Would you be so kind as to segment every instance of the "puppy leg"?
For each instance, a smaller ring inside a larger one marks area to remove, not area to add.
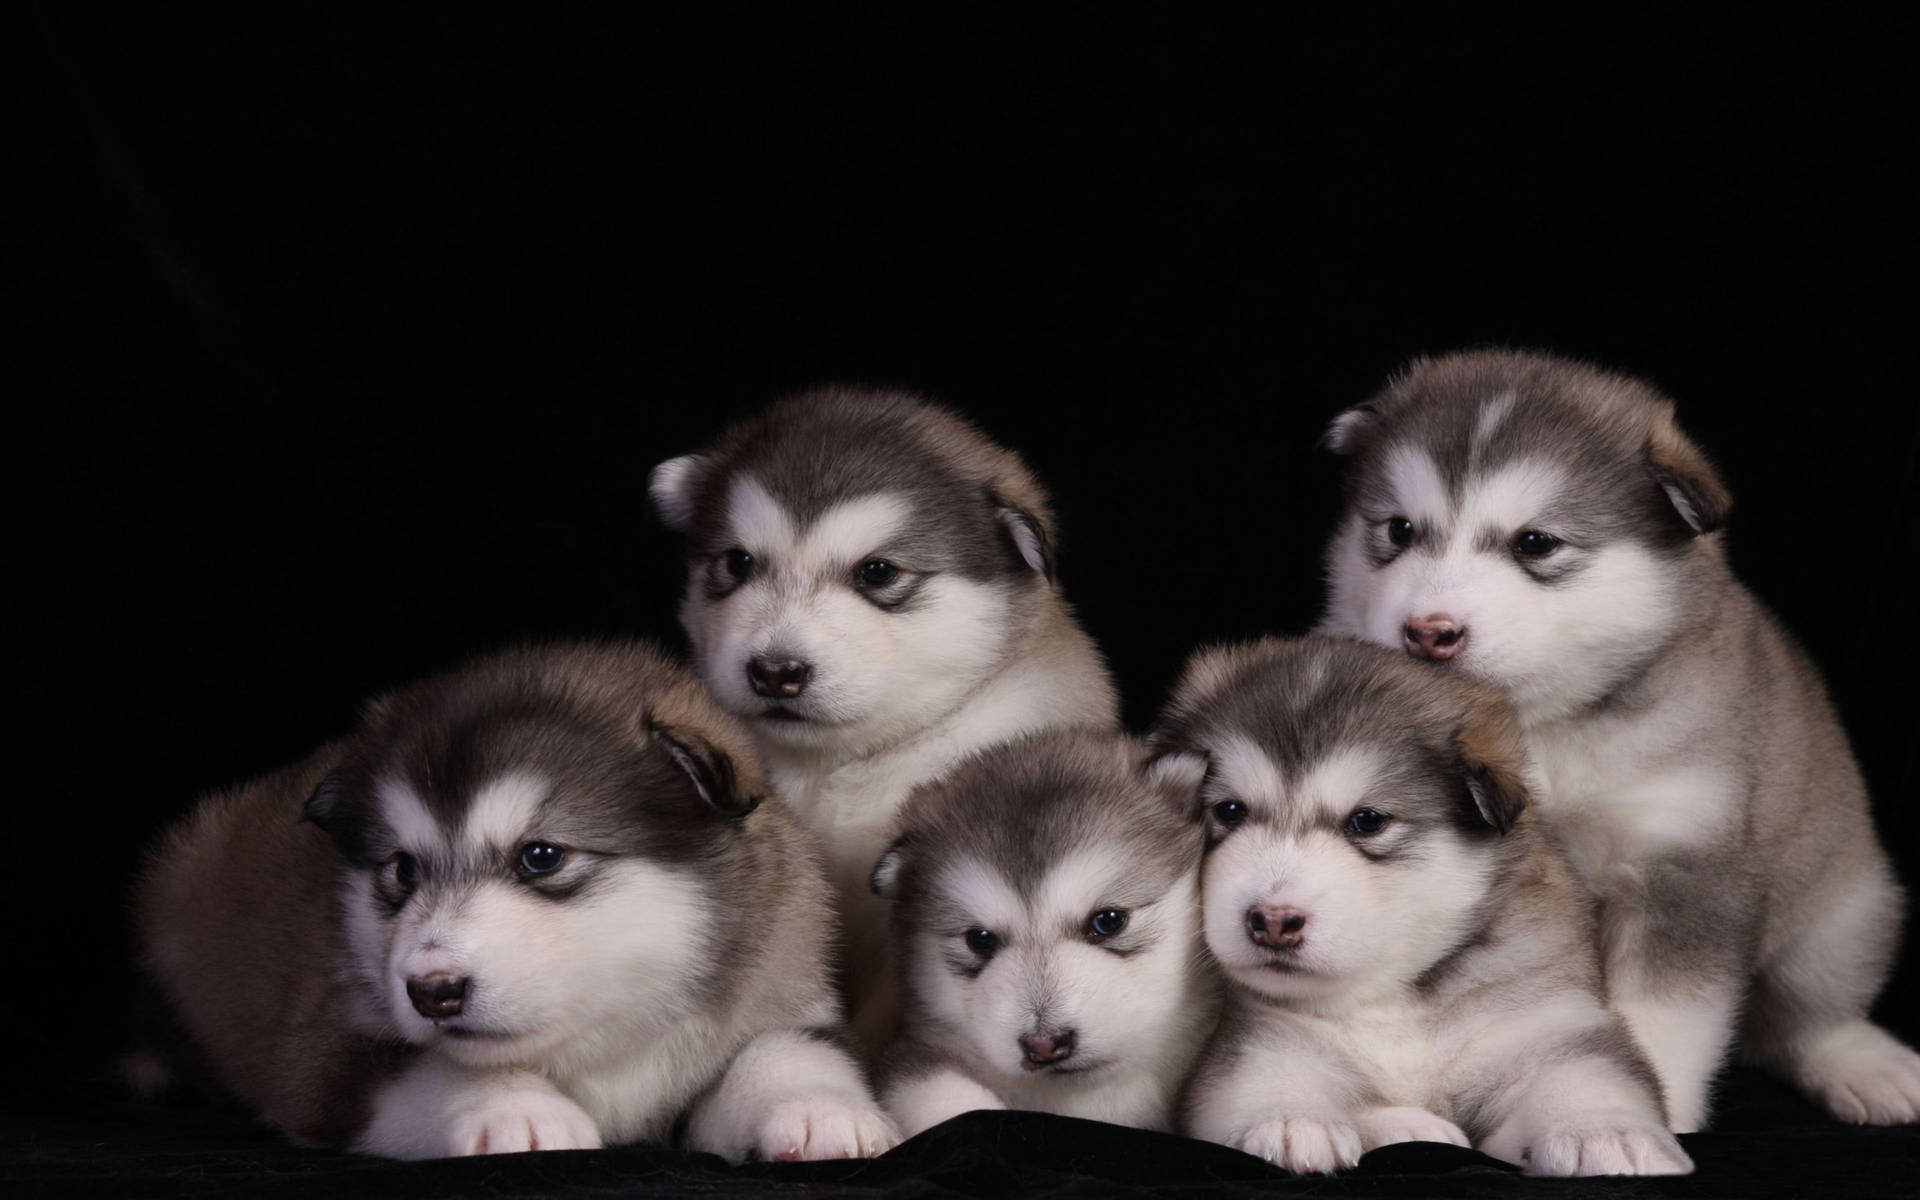
[[[1360,1129],[1353,1118],[1353,1089],[1343,1070],[1302,1041],[1292,1045],[1245,1050],[1225,1071],[1202,1070],[1191,1082],[1182,1132],[1243,1150],[1296,1174],[1325,1174],[1357,1165],[1365,1147]]]
[[[1669,1129],[1677,1133],[1695,1132],[1705,1127],[1710,1109],[1710,1090],[1731,1045],[1740,1002],[1740,986],[1733,980],[1693,981],[1683,989],[1678,983],[1661,988],[1641,978],[1626,978],[1613,983],[1612,1006],[1625,1020],[1648,1057],[1663,1089]]]
[[[393,1158],[416,1159],[538,1150],[596,1148],[603,1143],[595,1121],[544,1077],[527,1072],[475,1070],[434,1055],[425,1055],[374,1095],[370,1122],[352,1144],[356,1151]]]
[[[1746,1049],[1753,1059],[1785,1075],[1838,1119],[1858,1124],[1894,1124],[1920,1121],[1920,1056],[1864,1017],[1885,980],[1899,924],[1888,917],[1903,909],[1903,897],[1881,858],[1872,870],[1861,872],[1813,897],[1812,914],[1777,937],[1778,949],[1766,958],[1756,979],[1746,1032]]]
[[[1356,1117],[1356,1123],[1361,1135],[1364,1150],[1369,1151],[1384,1145],[1418,1141],[1444,1143],[1467,1147],[1471,1144],[1466,1134],[1454,1123],[1421,1108],[1390,1106],[1380,1106],[1362,1110]]]
[[[1492,1127],[1477,1147],[1485,1153],[1521,1165],[1528,1174],[1544,1176],[1641,1175],[1688,1174],[1694,1169],[1690,1159],[1660,1118],[1659,1107],[1650,1087],[1619,1062],[1597,1056],[1555,1062],[1506,1090],[1499,1112],[1486,1114]]]
[[[887,1151],[900,1140],[894,1125],[877,1107],[852,1056],[832,1041],[796,1029],[759,1035],[737,1054],[718,1083],[696,1103],[689,1117],[686,1140],[691,1148],[716,1153],[736,1163],[751,1157],[782,1160],[872,1157]]]
[[[926,1071],[895,1079],[882,1089],[883,1105],[906,1138],[964,1112],[988,1109],[1005,1109],[1005,1102],[991,1090],[951,1066],[941,1065]]]

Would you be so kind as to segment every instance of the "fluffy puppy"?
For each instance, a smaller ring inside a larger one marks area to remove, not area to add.
[[[1117,725],[1116,697],[1097,649],[1075,622],[1054,578],[1054,524],[1043,489],[1022,461],[954,414],[906,393],[830,387],[789,398],[730,428],[710,449],[666,461],[653,470],[649,487],[663,521],[686,535],[688,576],[681,612],[701,676],[722,706],[742,718],[758,739],[778,797],[823,838],[847,935],[855,1024],[870,1046],[880,1044],[898,1012],[885,959],[886,909],[868,890],[868,879],[906,794],[972,751],[1037,729],[1080,724]]]
[[[1198,894],[1202,829],[1184,791],[1171,794],[1144,778],[1144,748],[1123,734],[1081,730],[1043,732],[982,752],[916,792],[900,816],[901,833],[873,873],[874,890],[893,904],[894,956],[906,999],[902,1033],[880,1060],[882,1101],[907,1136],[967,1110],[1007,1107],[1045,1111],[1155,1129],[1171,1129],[1175,1096],[1217,1014],[1217,981],[1199,953]]]
[[[1904,1123],[1920,1118],[1920,1057],[1865,1018],[1896,947],[1905,900],[1873,832],[1864,784],[1816,669],[1772,615],[1732,576],[1719,532],[1732,502],[1716,470],[1676,424],[1672,403],[1643,381],[1540,353],[1492,349],[1417,361],[1373,398],[1337,416],[1325,441],[1348,459],[1345,514],[1327,552],[1330,592],[1323,630],[1364,638],[1509,690],[1539,769],[1541,806],[1586,885],[1600,897],[1608,987],[1663,1078],[1675,1130],[1699,1129],[1708,1121],[1710,1085],[1736,1035],[1745,1054],[1791,1078],[1836,1116],[1853,1122]]]
[[[1182,1100],[1183,1128],[1304,1173],[1354,1165],[1364,1150],[1397,1141],[1428,1140],[1470,1145],[1541,1175],[1687,1173],[1692,1164],[1665,1126],[1658,1084],[1621,1018],[1604,1007],[1592,902],[1526,809],[1525,756],[1498,691],[1351,641],[1310,637],[1198,654],[1149,738],[1164,783],[1183,783],[1208,828],[1202,882],[1204,943],[1232,984],[1220,1031],[1207,1048]]]
[[[262,1119],[297,1140],[406,1159],[668,1139],[684,1120],[686,1145],[730,1157],[834,1157],[880,1153],[896,1139],[845,1049],[832,979],[826,879],[811,843],[777,805],[758,805],[765,786],[750,740],[689,676],[648,644],[574,645],[507,652],[372,701],[357,731],[300,764],[205,799],[154,847],[135,904],[144,961],[202,1069]]]

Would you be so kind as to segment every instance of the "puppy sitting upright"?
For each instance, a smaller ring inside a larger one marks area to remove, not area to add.
[[[666,1141],[684,1116],[687,1144],[730,1157],[839,1157],[880,1153],[896,1139],[849,1056],[836,1046],[841,1014],[829,977],[831,931],[824,874],[810,842],[778,805],[756,806],[764,786],[748,739],[687,674],[646,644],[565,646],[505,653],[373,701],[358,731],[300,764],[207,800],[157,844],[136,900],[145,962],[210,1075],[263,1119],[298,1140],[405,1158]]]
[[[1499,692],[1355,642],[1310,637],[1198,654],[1149,738],[1164,782],[1184,781],[1209,828],[1202,882],[1204,942],[1233,984],[1224,1020],[1188,1086],[1182,1106],[1186,1131],[1258,1154],[1295,1172],[1323,1172],[1354,1164],[1365,1149],[1415,1139],[1469,1144],[1542,1175],[1687,1173],[1692,1164],[1665,1127],[1656,1080],[1621,1019],[1603,1005],[1592,901],[1526,810],[1525,756]]]
[[[1610,1000],[1628,1019],[1662,1077],[1675,1130],[1699,1129],[1707,1120],[1711,1082],[1740,1021],[1744,1051],[1790,1076],[1838,1117],[1856,1122],[1899,1123],[1920,1118],[1920,1057],[1865,1019],[1896,945],[1904,899],[1872,830],[1863,782],[1814,666],[1776,621],[1731,575],[1718,531],[1730,496],[1708,461],[1676,427],[1672,404],[1647,384],[1571,361],[1523,351],[1478,351],[1416,362],[1375,397],[1335,418],[1326,441],[1353,460],[1346,473],[1347,512],[1328,550],[1330,597],[1322,629],[1367,639],[1509,689],[1545,782],[1540,805],[1588,887],[1600,897]]]
[[[902,1033],[880,1060],[882,1100],[907,1137],[966,1110],[1007,1107],[1051,1112],[1149,1128],[1171,1129],[1175,1097],[1217,1013],[1217,982],[1199,953],[1198,882],[1202,844],[1199,818],[1183,790],[1170,794],[1144,778],[1144,748],[1124,734],[1076,730],[1043,732],[984,751],[915,793],[902,813],[900,836],[874,871],[874,889],[892,902],[895,958],[907,994]]]
[[[686,534],[689,572],[681,613],[702,676],[721,705],[743,718],[758,737],[778,796],[820,835],[828,853],[843,915],[856,1025],[871,1045],[883,1040],[896,1014],[884,958],[886,918],[867,881],[907,792],[973,750],[1044,727],[1117,724],[1116,698],[1098,651],[1076,624],[1053,579],[1053,526],[1044,491],[1016,455],[991,443],[963,419],[906,394],[827,388],[790,398],[731,428],[710,450],[665,461],[652,472],[650,491],[664,522]]]

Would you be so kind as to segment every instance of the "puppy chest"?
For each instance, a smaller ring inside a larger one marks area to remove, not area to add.
[[[1420,1107],[1443,1113],[1446,1100],[1442,1083],[1441,1051],[1422,1010],[1408,1006],[1366,1011],[1339,1023],[1335,1036],[1357,1067],[1362,1079],[1385,1103]]]

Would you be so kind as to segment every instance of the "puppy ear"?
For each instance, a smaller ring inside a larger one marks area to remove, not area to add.
[[[1150,757],[1145,764],[1145,774],[1149,784],[1157,790],[1170,810],[1183,817],[1196,817],[1199,811],[1198,796],[1210,765],[1209,758],[1201,751],[1170,751]]]
[[[683,532],[690,526],[694,512],[694,492],[707,471],[708,459],[701,454],[689,454],[666,460],[654,467],[649,476],[648,491],[656,512],[663,524],[676,531]]]
[[[1653,475],[1677,513],[1695,535],[1711,532],[1724,524],[1731,510],[1732,500],[1730,492],[1705,454],[1681,432],[1670,413],[1664,413],[1657,419],[1649,440],[1647,454]]]
[[[1526,782],[1526,757],[1509,710],[1504,703],[1475,708],[1454,735],[1467,792],[1480,820],[1503,835],[1509,831],[1532,799]]]
[[[332,834],[329,822],[338,814],[340,808],[350,795],[350,785],[340,772],[333,772],[323,779],[303,805],[301,821],[311,823]]]
[[[1027,511],[1001,503],[996,513],[1015,549],[1027,566],[1051,582],[1053,578],[1053,565],[1050,541],[1045,527],[1039,519]]]
[[[760,804],[764,797],[749,792],[740,786],[732,757],[704,739],[649,723],[648,728],[672,764],[690,779],[699,797],[721,814],[729,819],[744,817]]]
[[[1318,444],[1322,448],[1338,455],[1350,455],[1359,448],[1374,425],[1378,412],[1370,403],[1363,403],[1346,409],[1334,418],[1322,435]]]
[[[893,842],[876,863],[871,873],[869,881],[870,890],[876,895],[890,899],[894,898],[895,889],[911,843],[911,835],[902,835]]]

